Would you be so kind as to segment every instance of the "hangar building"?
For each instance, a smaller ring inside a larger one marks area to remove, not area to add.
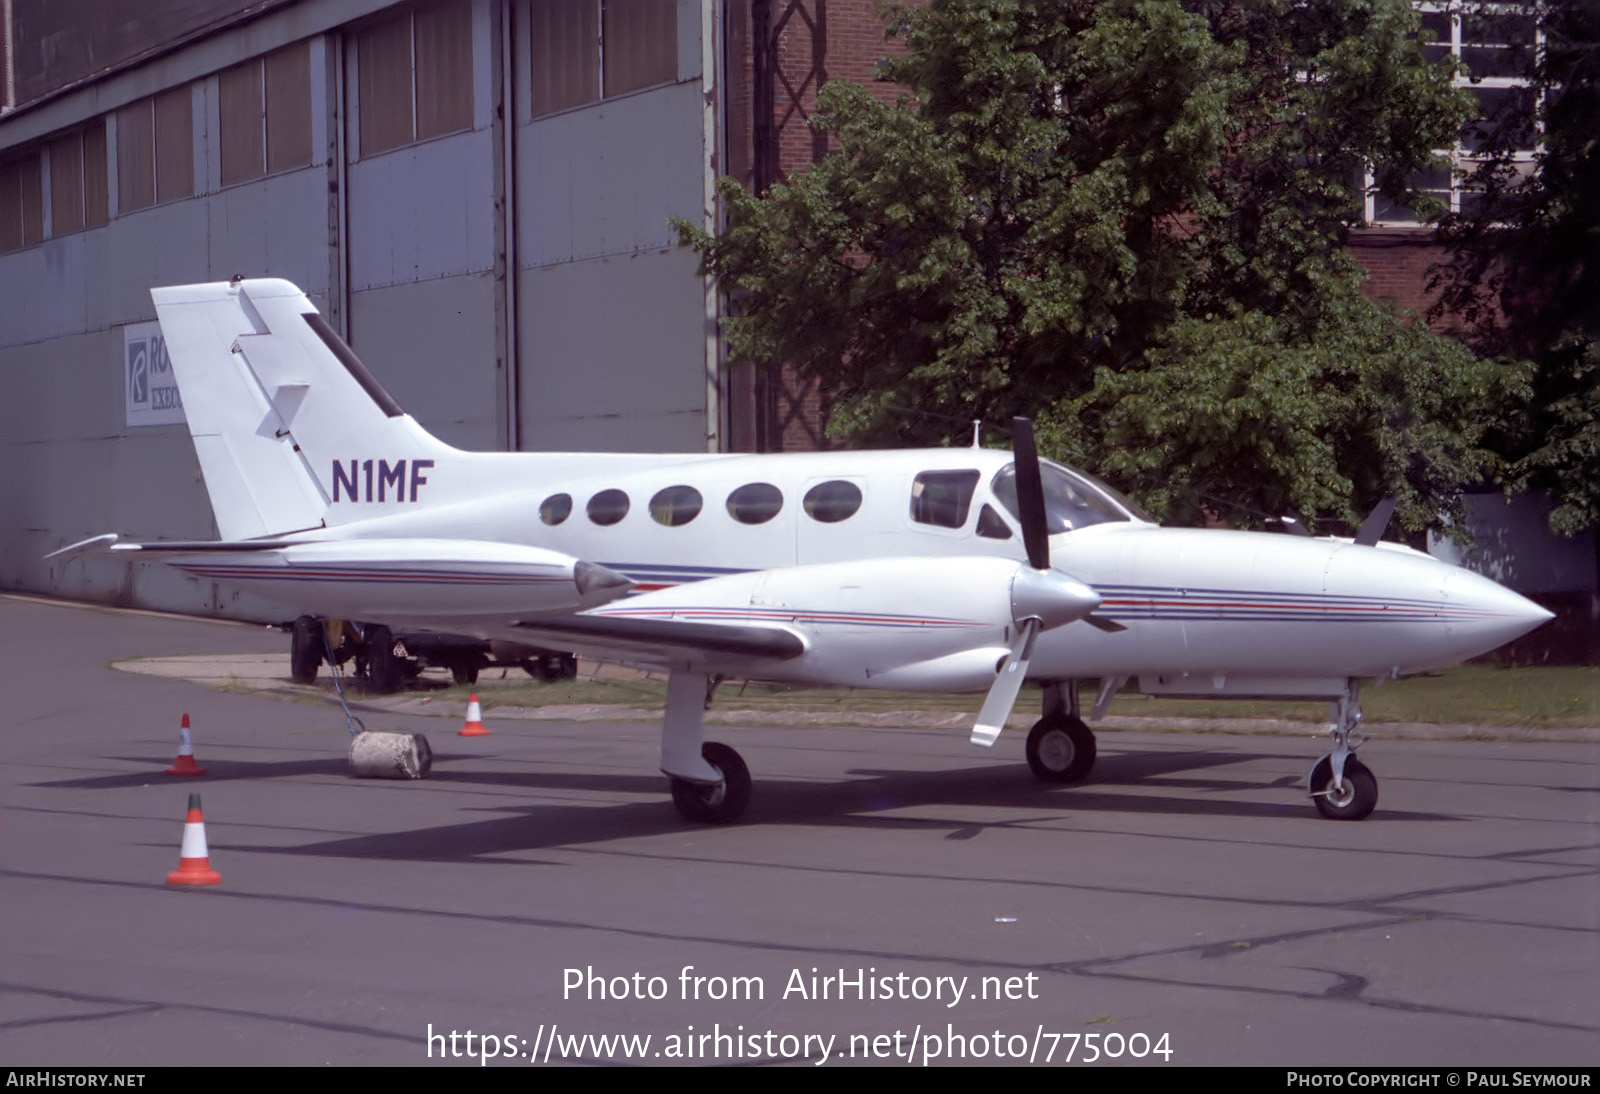
[[[130,6],[86,0],[0,0],[6,47],[0,77],[0,575],[2,587],[175,610],[264,617],[249,601],[156,564],[104,559],[45,562],[49,550],[107,530],[132,538],[210,538],[215,532],[149,297],[150,287],[249,276],[285,277],[301,286],[408,412],[445,441],[469,449],[678,451],[775,448],[806,425],[804,396],[723,367],[715,292],[667,226],[673,215],[714,228],[714,180],[724,173],[764,182],[819,151],[803,123],[806,104],[827,75],[867,77],[884,41],[870,4],[820,0],[435,0],[146,0]]]

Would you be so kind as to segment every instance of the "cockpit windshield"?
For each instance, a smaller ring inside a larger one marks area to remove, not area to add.
[[[1040,461],[1048,533],[1053,534],[1075,530],[1094,524],[1135,519],[1153,523],[1151,518],[1112,488],[1081,472],[1070,471],[1049,461]],[[996,474],[991,486],[996,497],[1012,516],[1021,522],[1017,503],[1014,465],[1009,465]]]

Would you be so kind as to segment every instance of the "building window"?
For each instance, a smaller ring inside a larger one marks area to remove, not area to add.
[[[105,120],[99,119],[89,127],[52,141],[49,147],[51,203],[51,236],[58,236],[106,224],[108,220],[108,177]]]
[[[531,10],[530,26],[532,49],[532,110],[537,117],[643,88],[674,82],[677,71],[677,5],[669,0],[535,0]]]
[[[191,89],[187,85],[122,108],[117,113],[118,207],[121,213],[155,204],[193,195],[193,102]]]
[[[471,5],[451,4],[426,8],[374,25],[360,32],[357,37],[361,156],[370,155],[436,136],[470,129],[472,122],[472,80]]]
[[[309,48],[304,41],[223,72],[220,77],[221,183],[227,185],[311,164],[312,154]]]
[[[1432,61],[1454,56],[1467,70],[1455,78],[1456,85],[1471,92],[1481,104],[1478,119],[1467,124],[1454,148],[1437,150],[1450,166],[1429,170],[1412,179],[1412,184],[1440,201],[1451,213],[1471,213],[1474,195],[1461,184],[1476,165],[1490,129],[1503,118],[1526,117],[1530,123],[1523,127],[1511,160],[1519,170],[1530,173],[1534,166],[1536,105],[1526,75],[1540,41],[1537,14],[1514,5],[1487,6],[1468,10],[1446,4],[1419,4],[1425,56]],[[1365,216],[1369,223],[1384,225],[1417,224],[1417,213],[1375,192],[1375,180],[1368,174]]]
[[[0,166],[0,253],[15,251],[41,242],[43,237],[42,169],[40,156],[36,153],[14,159]]]

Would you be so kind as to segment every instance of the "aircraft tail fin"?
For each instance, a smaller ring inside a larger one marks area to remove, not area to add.
[[[283,280],[261,279],[152,289],[152,294],[221,538],[241,540],[307,529],[375,515],[396,503],[415,502],[428,469],[454,450],[438,441],[399,408],[299,289]]]

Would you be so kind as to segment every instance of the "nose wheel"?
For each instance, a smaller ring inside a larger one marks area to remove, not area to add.
[[[1335,741],[1335,749],[1319,760],[1308,777],[1308,790],[1320,814],[1325,818],[1337,820],[1361,820],[1374,810],[1378,797],[1377,780],[1371,770],[1354,756],[1354,752],[1367,738],[1357,729],[1362,717],[1359,704],[1359,681],[1352,679],[1347,682],[1347,694],[1332,703],[1333,723],[1329,730]]]
[[[1343,777],[1338,787],[1333,786],[1331,757],[1323,757],[1314,767],[1309,780],[1309,789],[1318,810],[1325,818],[1337,820],[1360,820],[1369,815],[1375,807],[1378,797],[1377,780],[1371,771],[1360,761],[1352,756],[1345,761]]]

